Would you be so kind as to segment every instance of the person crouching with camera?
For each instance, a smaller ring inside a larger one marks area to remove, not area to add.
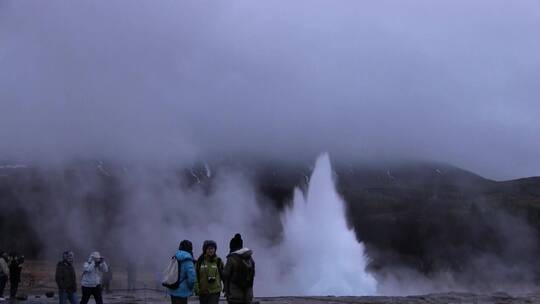
[[[81,304],[87,304],[91,296],[93,295],[95,300],[96,304],[103,304],[102,295],[102,288],[101,284],[103,272],[104,273],[108,271],[108,267],[103,257],[96,251],[91,254],[87,262],[85,262],[83,268],[83,272],[81,281],[82,289],[82,295]]]
[[[199,296],[200,304],[218,304],[219,302],[220,294],[222,290],[222,279],[223,261],[216,255],[217,247],[216,241],[208,240],[203,243],[203,252],[198,259],[196,263],[196,268],[197,280],[195,284],[195,294]]]

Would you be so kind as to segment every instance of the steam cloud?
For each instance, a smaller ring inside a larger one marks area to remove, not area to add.
[[[104,172],[117,175],[104,183],[82,176],[68,176],[67,183],[55,183],[50,198],[39,193],[37,197],[17,196],[24,203],[19,206],[32,216],[29,222],[43,243],[44,258],[54,259],[65,249],[74,249],[80,256],[97,249],[112,260],[112,266],[123,267],[126,260],[136,260],[141,270],[159,273],[168,257],[176,250],[179,240],[188,238],[194,242],[196,258],[205,239],[215,239],[218,244],[218,254],[224,257],[228,252],[228,243],[234,232],[242,233],[245,245],[253,250],[257,266],[256,294],[260,296],[279,295],[352,295],[373,294],[377,291],[375,279],[365,271],[367,263],[363,245],[357,241],[355,234],[347,225],[343,203],[335,189],[329,157],[323,154],[317,162],[309,184],[306,202],[297,188],[291,213],[282,214],[270,204],[264,204],[258,199],[250,177],[231,168],[217,174],[210,190],[203,187],[182,188],[174,171],[128,168],[121,168],[117,171],[111,168]],[[84,204],[85,198],[101,193],[108,201],[99,204],[94,201]],[[122,191],[116,194],[106,190],[107,185],[114,185]],[[46,206],[41,202],[45,199],[53,204]],[[47,179],[54,180],[49,170]],[[43,209],[37,217],[36,209]]]
[[[535,136],[540,130],[536,117],[540,116],[540,89],[536,84],[540,76],[539,8],[536,0],[525,0],[511,6],[503,0],[441,1],[412,0],[405,5],[399,1],[339,1],[255,2],[240,0],[228,5],[206,5],[196,1],[145,3],[95,1],[79,4],[62,1],[27,1],[5,0],[0,4],[0,144],[0,160],[50,164],[84,158],[132,162],[177,164],[232,155],[254,156],[291,161],[314,159],[321,151],[329,151],[336,159],[363,160],[405,158],[436,160],[450,163],[496,179],[538,175],[540,146]]]

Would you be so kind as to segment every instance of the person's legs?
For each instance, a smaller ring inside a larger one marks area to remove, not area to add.
[[[220,297],[220,293],[215,293],[213,294],[209,294],[207,299],[207,303],[205,304],[218,304],[219,302]]]
[[[171,295],[171,303],[174,304],[187,304],[187,298],[177,297]]]
[[[58,292],[59,304],[65,304],[66,299],[67,295],[67,292],[65,290],[59,289]]]
[[[208,300],[209,296],[208,294],[199,294],[199,303],[202,304],[208,304]]]
[[[4,291],[8,278],[6,275],[0,275],[0,298],[3,298],[3,295]]]
[[[82,296],[80,304],[87,304],[90,297],[92,293],[92,288],[83,286],[82,289]]]
[[[19,282],[20,281],[11,281],[10,284],[10,298],[15,298],[17,293]]]
[[[93,287],[93,294],[96,304],[103,304],[102,295],[102,287],[101,285],[97,285],[94,289]]]
[[[77,296],[75,292],[69,292],[71,293],[67,293],[67,298],[71,304],[78,304],[77,301]]]

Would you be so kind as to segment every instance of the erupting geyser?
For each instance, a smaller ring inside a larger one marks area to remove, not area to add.
[[[373,276],[365,271],[367,261],[363,244],[358,242],[352,229],[348,228],[345,216],[344,203],[336,190],[332,174],[332,170],[328,154],[323,154],[318,158],[309,183],[309,188],[305,197],[299,189],[295,189],[293,206],[281,217],[284,228],[284,240],[283,247],[291,260],[291,270],[288,275],[291,282],[298,289],[293,292],[302,295],[363,295],[375,293],[377,283]]]

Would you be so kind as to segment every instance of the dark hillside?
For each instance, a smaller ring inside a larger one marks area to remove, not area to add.
[[[535,281],[540,271],[538,238],[540,230],[540,178],[534,177],[502,182],[495,182],[458,168],[438,163],[409,163],[386,165],[360,165],[338,164],[334,166],[338,190],[346,201],[349,221],[361,241],[365,242],[368,254],[371,259],[370,269],[383,276],[397,267],[413,269],[427,276],[443,271],[453,273],[455,278],[463,282],[471,281],[470,273],[476,273],[475,282],[490,282],[501,279]],[[63,223],[79,212],[96,216],[96,226],[111,227],[119,224],[114,214],[125,205],[126,192],[119,180],[124,176],[138,171],[90,162],[75,165],[63,170],[50,170],[34,168],[0,168],[0,235],[0,248],[15,248],[32,256],[39,256],[44,241],[49,242],[32,228],[41,223],[53,234],[65,233]],[[291,202],[294,187],[305,189],[312,169],[308,165],[298,164],[294,166],[270,163],[202,165],[178,171],[177,178],[168,181],[172,187],[199,188],[211,194],[214,179],[223,170],[233,167],[253,178],[261,203],[271,203],[280,208]],[[81,232],[89,240],[103,239],[103,232],[86,232],[82,227]],[[485,271],[485,263],[495,263],[503,269]],[[115,240],[104,238],[105,243],[114,246]],[[56,214],[59,205],[62,214]]]

